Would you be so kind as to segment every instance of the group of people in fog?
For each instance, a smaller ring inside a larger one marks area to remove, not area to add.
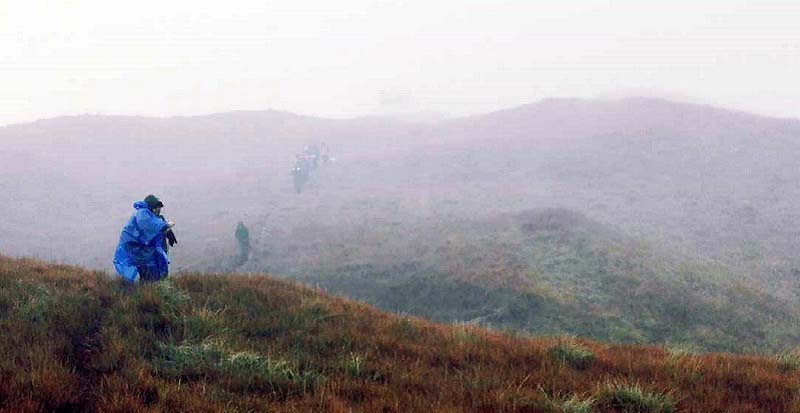
[[[156,195],[151,194],[133,204],[134,211],[121,232],[119,242],[115,251],[113,262],[116,271],[123,279],[132,283],[139,282],[145,283],[163,280],[169,275],[169,249],[178,243],[174,231],[175,223],[166,219],[162,214],[164,204]],[[327,154],[327,149],[323,152],[318,145],[306,145],[301,154],[298,154],[291,173],[295,191],[299,194],[310,177],[310,173],[322,162],[328,162],[333,159]],[[247,261],[250,251],[249,230],[239,221],[235,234],[240,249],[239,265]]]
[[[301,193],[304,186],[310,178],[310,174],[317,167],[320,162],[329,162],[331,159],[326,150],[324,151],[317,145],[306,145],[301,153],[296,155],[296,159],[291,171],[295,193]],[[325,145],[321,146],[326,149]]]

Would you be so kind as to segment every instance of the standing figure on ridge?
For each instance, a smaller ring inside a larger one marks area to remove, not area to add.
[[[291,171],[293,179],[294,188],[297,194],[301,193],[303,187],[307,181],[309,177],[309,170],[310,166],[305,158],[298,155],[297,161],[295,163]]]
[[[250,249],[251,248],[250,241],[249,231],[247,227],[240,221],[237,225],[235,232],[235,236],[240,250],[240,254],[239,259],[240,263],[244,263],[248,260]]]
[[[311,169],[315,169],[321,156],[320,148],[315,144],[314,144],[304,146],[303,154],[306,159],[310,160],[311,165]]]
[[[161,214],[161,210],[164,205],[155,195],[148,195],[143,201],[139,201],[133,204],[134,212],[127,224],[123,227],[114,258],[114,265],[117,273],[129,282],[149,282],[158,281],[167,277],[168,273],[169,259],[166,252],[167,242],[172,246],[177,243],[172,228],[175,224],[165,219]]]

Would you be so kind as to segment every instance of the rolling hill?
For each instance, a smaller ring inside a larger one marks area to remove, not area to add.
[[[131,412],[313,411],[318,412],[631,412],[785,412],[798,410],[799,358],[791,353],[778,358],[716,354],[697,355],[658,347],[611,345],[574,339],[515,337],[464,325],[448,326],[379,312],[373,308],[264,275],[185,274],[159,284],[129,287],[97,271],[0,256],[0,393],[0,412]]]
[[[264,233],[273,234],[254,245],[249,263],[239,266],[232,247],[228,261],[212,257],[195,265],[204,271],[266,271],[326,289],[331,292],[364,300],[382,309],[416,315],[443,322],[468,322],[498,329],[514,329],[536,334],[573,334],[605,341],[680,345],[706,351],[777,352],[793,348],[800,339],[800,315],[792,303],[750,283],[745,275],[737,273],[729,266],[701,261],[658,248],[573,211],[557,208],[532,210],[480,219],[431,219],[414,222],[355,225],[307,226],[292,230],[292,226],[271,225]]]

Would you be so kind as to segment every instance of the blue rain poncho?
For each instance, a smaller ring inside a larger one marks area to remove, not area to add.
[[[134,282],[141,277],[151,281],[165,278],[168,273],[169,260],[164,248],[164,233],[168,229],[168,225],[162,217],[152,212],[144,201],[140,201],[133,204],[135,211],[122,230],[119,243],[116,250],[113,262],[117,273],[130,282]]]

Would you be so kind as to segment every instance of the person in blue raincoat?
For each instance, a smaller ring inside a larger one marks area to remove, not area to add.
[[[175,224],[166,220],[160,215],[163,204],[155,195],[149,195],[142,201],[135,202],[133,206],[135,210],[128,222],[123,228],[113,261],[117,273],[130,283],[139,280],[143,282],[157,281],[165,278],[168,274],[169,259],[166,252],[165,238]],[[174,238],[174,234],[170,239],[170,245]]]

